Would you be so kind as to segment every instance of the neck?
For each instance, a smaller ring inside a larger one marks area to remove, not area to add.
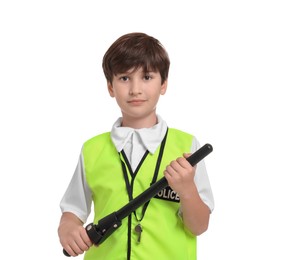
[[[143,118],[132,118],[124,116],[123,115],[122,122],[122,126],[124,127],[128,127],[136,129],[147,128],[153,127],[153,126],[157,124],[157,118],[156,114],[152,114],[154,115]]]

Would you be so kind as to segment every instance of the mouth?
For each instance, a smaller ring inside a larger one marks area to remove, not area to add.
[[[133,99],[135,100],[131,100],[126,103],[128,103],[132,105],[139,105],[143,104],[146,100],[138,99]]]

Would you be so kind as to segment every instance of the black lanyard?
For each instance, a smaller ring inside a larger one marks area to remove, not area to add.
[[[121,154],[123,155],[124,161],[121,158],[121,163],[124,177],[129,200],[130,202],[133,198],[133,186],[136,175],[138,172],[142,164],[147,156],[149,152],[150,151],[146,151],[136,169],[134,173],[124,151],[122,150]],[[152,181],[150,184],[150,186],[156,182],[158,175],[161,162],[167,137],[168,129],[167,129],[166,133],[160,147],[160,149],[153,176]],[[135,210],[134,213],[136,218],[139,223],[143,219],[149,203],[151,201],[148,201],[143,205],[142,214],[140,219],[139,220]],[[131,184],[129,181],[126,164],[131,175]]]

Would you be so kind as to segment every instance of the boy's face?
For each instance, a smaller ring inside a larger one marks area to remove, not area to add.
[[[118,104],[121,110],[123,118],[123,122],[130,122],[140,120],[144,120],[145,123],[150,122],[156,117],[156,106],[158,102],[160,95],[165,94],[167,87],[167,80],[161,85],[161,77],[159,72],[149,72],[145,73],[143,69],[141,68],[136,70],[132,70],[114,76],[112,83],[108,82],[108,90],[111,97],[115,97]],[[146,125],[142,127],[150,127]]]

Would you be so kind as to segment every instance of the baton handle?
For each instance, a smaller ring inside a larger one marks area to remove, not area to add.
[[[104,219],[99,220],[98,225],[91,223],[86,226],[86,230],[89,237],[94,244],[98,245],[104,241],[108,237],[121,225],[121,220],[128,216],[140,206],[147,202],[163,189],[169,185],[165,177],[162,177],[161,179],[152,185],[146,190],[132,200],[127,204],[117,211],[110,214],[103,218]],[[191,164],[189,165],[194,166],[202,160],[209,154],[214,150],[211,144],[206,144],[185,159]],[[64,255],[70,257],[70,256],[64,248],[63,251]],[[102,230],[108,230],[103,232]]]

